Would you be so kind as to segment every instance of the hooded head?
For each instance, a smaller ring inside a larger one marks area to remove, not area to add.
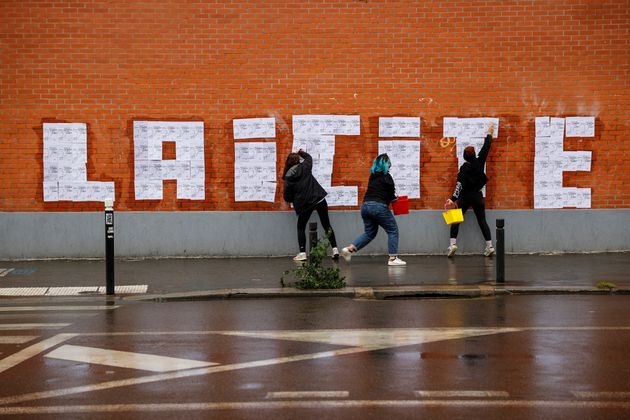
[[[300,163],[300,158],[298,153],[290,153],[287,157],[285,164],[284,170],[283,171],[283,175],[282,179],[285,179],[287,173],[291,168]]]
[[[475,158],[475,150],[473,146],[467,146],[464,150],[463,156],[465,161],[470,162],[472,162]]]
[[[375,159],[371,168],[370,171],[372,174],[379,173],[388,174],[391,164],[390,160],[387,154],[381,154]]]

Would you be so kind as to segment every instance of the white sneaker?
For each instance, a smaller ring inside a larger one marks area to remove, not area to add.
[[[332,250],[332,259],[334,260],[338,260],[339,256],[339,251],[337,247],[333,247]]]
[[[402,266],[406,265],[406,262],[397,257],[393,260],[388,260],[388,266]]]
[[[341,255],[344,259],[346,262],[350,262],[352,255],[350,254],[352,254],[348,247],[344,247],[341,251]]]
[[[456,252],[458,248],[457,245],[453,244],[454,245],[450,245],[447,250],[447,257],[451,258]]]
[[[306,252],[300,252],[292,259],[295,261],[303,261],[307,260],[307,256]]]
[[[484,251],[484,256],[488,257],[492,256],[495,252],[495,250],[493,246],[486,246],[485,250]]]

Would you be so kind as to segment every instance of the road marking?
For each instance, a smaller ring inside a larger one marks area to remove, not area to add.
[[[522,331],[522,328],[455,328],[408,329],[395,328],[391,329],[383,329],[315,330],[311,331],[297,330],[263,331],[229,331],[221,333],[227,335],[242,336],[267,339],[286,340],[324,343],[337,345],[375,347],[390,347],[410,345],[462,338]]]
[[[40,336],[0,336],[0,344],[22,344],[37,338]]]
[[[242,363],[233,364],[151,375],[145,377],[111,381],[76,387],[11,396],[0,398],[0,405],[10,404],[81,393],[156,382],[165,380],[176,379],[256,367],[269,366],[291,362],[312,360],[321,358],[366,352],[399,346],[408,345],[408,340],[403,340],[399,343],[395,341],[385,346],[380,347],[372,345],[368,346],[348,348],[340,350],[300,355]],[[104,332],[69,334],[59,334],[59,336],[80,337],[97,336],[140,336],[155,335],[159,336],[200,335],[218,334],[223,335],[239,335],[240,332],[210,330],[212,331],[182,331],[130,332],[110,333]],[[485,328],[469,329],[468,332],[477,331],[482,335],[505,332],[540,331],[629,331],[630,327],[603,326],[605,327],[526,327],[510,329]],[[463,331],[459,328],[438,328],[436,329],[427,329],[424,331]],[[324,330],[332,333],[335,338],[347,331],[357,331],[341,329],[337,330]],[[288,339],[285,330],[277,331],[277,339]],[[411,329],[384,329],[379,331],[386,331],[390,334],[396,331],[403,332]],[[429,400],[414,401],[410,403],[414,406],[426,404]],[[273,338],[268,330],[262,338]],[[461,338],[461,335],[454,334],[449,339]],[[241,332],[253,336],[255,332]],[[436,336],[426,338],[435,341]],[[306,333],[313,333],[321,330],[305,332]],[[456,400],[446,400],[450,403]],[[373,330],[358,330],[362,331],[375,331]]]
[[[429,408],[433,407],[456,408],[544,408],[567,409],[630,409],[630,402],[610,401],[516,400],[317,400],[313,401],[266,401],[254,402],[250,401],[234,402],[181,403],[147,404],[114,404],[92,405],[0,407],[0,415],[33,414],[101,413],[130,412],[207,411],[214,410],[257,410],[264,409],[271,410],[294,409],[375,408]]]
[[[350,347],[337,350],[291,356],[241,363],[231,364],[151,375],[142,377],[111,381],[69,388],[38,392],[0,398],[0,405],[3,405],[101,390],[181,378],[204,375],[241,369],[275,365],[299,361],[303,361],[366,352],[400,346],[445,340],[511,332],[522,331],[518,328],[473,328],[469,329],[453,328],[441,329],[384,329],[334,330],[296,331],[265,331],[255,332],[221,331],[207,332],[212,334],[246,336],[270,339],[287,339],[322,342],[332,344],[352,343],[357,342],[362,344],[358,347]],[[144,331],[132,335],[147,335]],[[83,336],[100,334],[80,334]],[[115,334],[103,333],[110,336]]]
[[[6,306],[0,307],[0,312],[44,311],[79,311],[84,310],[88,311],[95,310],[106,310],[115,309],[119,307],[119,305],[75,305],[73,306],[18,306],[14,307]]]
[[[1,373],[30,358],[46,350],[72,338],[77,336],[79,334],[70,334],[67,333],[63,334],[59,334],[32,345],[24,349],[1,360],[0,361],[0,373]]]
[[[180,371],[171,372],[145,376],[138,378],[134,378],[103,382],[94,384],[54,390],[38,392],[0,398],[0,405],[4,405],[49,398],[65,396],[88,392],[142,384],[204,375],[249,368],[262,367],[300,361],[312,360],[350,354],[360,353],[370,351],[370,348],[359,347],[314,353],[290,356],[240,363],[223,365]]]
[[[0,269],[0,277],[3,277],[7,275],[11,272],[14,271],[14,268],[11,268],[7,269]]]
[[[106,287],[100,286],[82,286],[80,287],[12,287],[0,288],[0,296],[78,296],[88,294],[106,294]],[[148,289],[148,285],[123,285],[119,286],[115,286],[115,294],[141,294],[146,293]]]
[[[68,323],[16,323],[14,324],[0,324],[0,330],[19,330],[42,329],[58,329],[66,327],[72,324]]]
[[[268,392],[266,396],[267,399],[274,399],[291,398],[295,399],[304,398],[346,398],[350,395],[348,391],[298,391],[292,392],[288,391],[280,392]]]
[[[23,287],[19,288],[0,288],[0,296],[43,296],[49,288],[47,287]]]
[[[177,358],[147,354],[103,349],[91,347],[68,345],[64,345],[45,355],[44,357],[64,360],[117,367],[127,368],[157,372],[167,372],[177,370],[196,368],[217,365],[216,363]]]
[[[455,397],[462,398],[505,398],[509,397],[509,393],[505,391],[495,391],[473,390],[448,390],[434,391],[421,390],[413,392],[417,397],[426,398],[451,398]]]
[[[35,320],[39,321],[46,320],[50,320],[53,318],[58,321],[61,319],[65,319],[70,318],[75,322],[79,316],[83,319],[91,317],[98,315],[98,312],[83,312],[79,314],[70,312],[62,313],[49,314],[45,313],[36,313],[14,313],[10,314],[4,313],[0,313],[0,319],[4,322],[8,322],[8,320],[19,320],[19,322],[27,322],[27,320]]]
[[[630,399],[630,392],[621,391],[619,392],[596,392],[576,391],[572,391],[572,394],[578,398],[589,399]]]

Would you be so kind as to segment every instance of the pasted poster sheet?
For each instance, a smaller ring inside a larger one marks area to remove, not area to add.
[[[235,201],[239,202],[246,201],[261,201],[274,203],[275,199],[277,186],[277,174],[276,170],[277,156],[276,142],[235,142],[234,184]],[[250,119],[237,119],[233,121],[235,139],[264,138],[275,138],[275,118],[252,118]]]
[[[135,199],[140,200],[159,200],[163,198],[163,180],[177,180],[177,199],[205,200],[205,178],[204,123],[200,122],[138,121],[134,121],[134,165]],[[163,142],[175,142],[176,159],[163,159]]]
[[[43,198],[45,202],[58,201],[103,201],[115,199],[114,182],[87,181],[87,125],[83,123],[43,123]]]

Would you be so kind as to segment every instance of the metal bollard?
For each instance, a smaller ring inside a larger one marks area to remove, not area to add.
[[[505,283],[505,235],[504,229],[505,223],[504,219],[496,219],[496,246],[497,244],[496,253],[496,283]]]
[[[309,245],[308,254],[309,262],[311,258],[310,255],[314,247],[317,243],[318,238],[317,237],[317,222],[311,222],[309,225]]]
[[[106,295],[115,295],[114,262],[114,218],[113,201],[107,200],[105,203],[105,225],[106,247]]]

